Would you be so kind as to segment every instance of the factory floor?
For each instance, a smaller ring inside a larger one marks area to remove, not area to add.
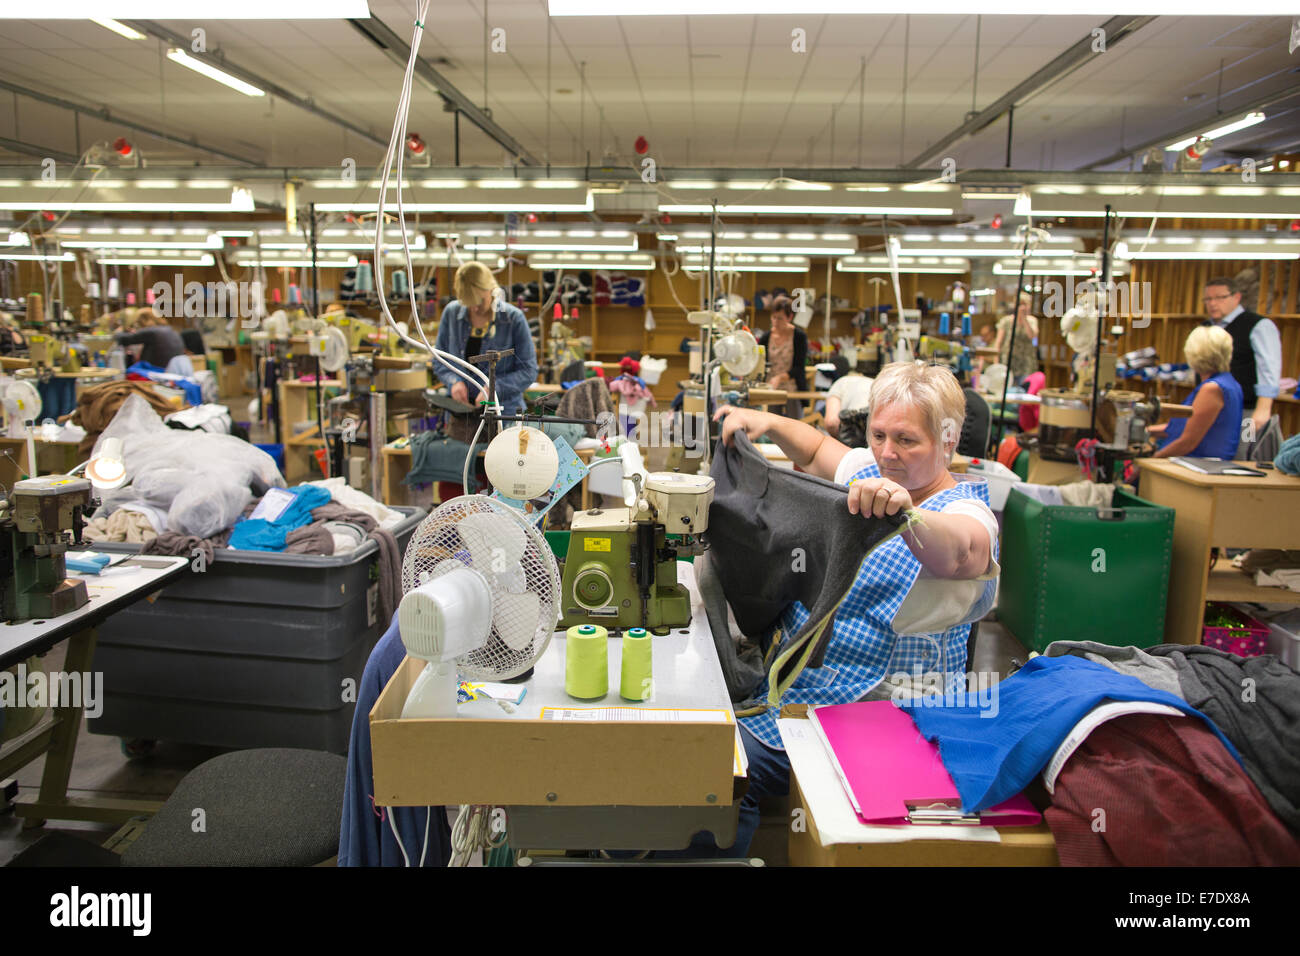
[[[217,748],[161,741],[148,756],[128,758],[118,737],[90,734],[83,719],[69,785],[69,796],[165,801],[188,771],[224,751]],[[116,825],[54,821],[41,828],[23,830],[23,822],[6,808],[0,808],[0,867],[46,833],[55,830],[102,845],[120,828]],[[1008,675],[1014,660],[1025,661],[1028,653],[1002,626],[990,619],[979,624],[971,669]],[[763,859],[770,865],[786,864],[789,812],[780,801],[764,806],[762,821],[751,848],[752,855]],[[37,759],[15,774],[20,798],[31,799],[38,791],[45,758]],[[44,660],[47,671],[61,668],[66,648],[65,643],[52,650]],[[667,449],[650,448],[646,464],[651,471],[662,468]],[[246,412],[248,398],[223,399],[237,417]],[[271,441],[268,430],[254,425],[249,434],[253,442]]]

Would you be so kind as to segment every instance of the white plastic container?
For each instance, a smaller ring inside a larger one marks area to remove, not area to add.
[[[667,360],[650,357],[646,357],[640,360],[640,377],[650,386],[658,384],[661,376],[667,367]]]
[[[996,514],[1004,509],[1010,489],[1013,485],[1022,483],[1022,479],[1007,467],[992,459],[972,459],[967,469],[967,473],[985,478],[988,483],[989,501],[990,507]]]

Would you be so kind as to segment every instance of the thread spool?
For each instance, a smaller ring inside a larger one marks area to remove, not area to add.
[[[126,295],[126,304],[128,307],[136,305],[136,295],[134,291],[128,291]]]
[[[355,291],[360,292],[370,292],[374,291],[374,281],[371,263],[367,260],[361,260],[356,269]]]
[[[972,321],[970,313],[964,313],[961,318],[961,328],[963,336],[968,336],[972,334]]]
[[[156,300],[156,295],[154,289],[151,287],[145,289],[145,300],[147,305],[152,306]]]
[[[288,288],[288,304],[301,304],[301,293],[297,284],[290,284]]]
[[[27,307],[26,318],[29,323],[44,323],[45,318],[43,298],[41,294],[37,293],[30,293],[27,297]]]
[[[643,628],[630,628],[623,636],[622,645],[620,695],[625,699],[632,701],[644,701],[651,697],[653,688],[652,667],[652,636]]]
[[[939,323],[939,335],[943,336],[947,336],[950,334],[951,324],[950,313],[944,312],[940,314]]]
[[[406,295],[408,290],[407,277],[405,272],[401,270],[395,270],[392,275],[392,294],[396,297],[401,297]]]
[[[93,299],[99,299],[101,296],[101,291],[100,284],[95,281],[90,281],[87,286],[87,297]]]
[[[565,691],[571,696],[582,699],[592,699],[604,697],[608,692],[608,631],[604,626],[586,624],[569,627],[566,632],[565,655]]]
[[[281,291],[277,286],[271,290],[272,294],[272,300],[274,304],[280,304],[282,300]]]
[[[121,294],[120,282],[119,278],[115,277],[110,277],[108,281],[108,299],[115,300],[119,298]]]

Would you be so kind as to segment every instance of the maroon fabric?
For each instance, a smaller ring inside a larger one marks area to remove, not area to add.
[[[1076,750],[1058,776],[1052,805],[1044,813],[1056,842],[1062,866],[1239,866],[1300,864],[1300,844],[1270,808],[1260,792],[1217,737],[1201,721],[1163,715],[1125,715],[1098,726]]]

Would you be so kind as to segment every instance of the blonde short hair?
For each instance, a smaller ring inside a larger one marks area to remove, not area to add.
[[[917,407],[921,410],[931,436],[949,455],[954,450],[959,439],[966,411],[965,397],[955,375],[946,367],[917,361],[887,364],[873,383],[871,395],[871,418],[882,408],[890,404],[901,403]]]
[[[455,273],[453,284],[454,293],[458,301],[467,305],[478,301],[480,293],[496,291],[497,283],[490,269],[481,262],[472,260],[460,266]]]
[[[1197,372],[1205,377],[1229,370],[1233,347],[1232,338],[1228,332],[1219,326],[1197,326],[1187,337],[1184,348],[1188,364]]]

